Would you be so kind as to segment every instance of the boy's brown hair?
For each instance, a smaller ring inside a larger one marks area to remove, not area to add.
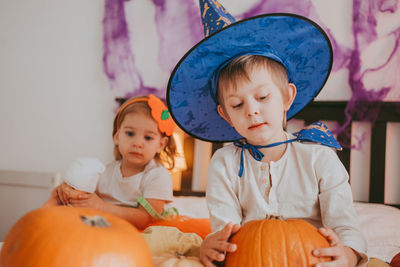
[[[271,73],[271,78],[278,88],[282,90],[283,94],[288,85],[288,81],[286,69],[279,63],[274,60],[268,58],[263,56],[255,55],[245,55],[237,58],[233,60],[219,72],[218,82],[217,99],[220,105],[224,108],[224,104],[222,94],[228,88],[238,89],[236,85],[238,81],[243,80],[250,81],[249,73],[256,67],[263,67]]]

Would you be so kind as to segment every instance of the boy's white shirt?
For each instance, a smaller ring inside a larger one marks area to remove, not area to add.
[[[130,177],[122,177],[120,169],[120,161],[114,161],[108,164],[105,171],[100,177],[96,191],[103,200],[116,205],[137,206],[137,200],[140,196],[146,199],[155,199],[164,200],[169,202],[173,200],[172,180],[170,174],[162,165],[151,160],[146,166],[143,172],[134,175]]]
[[[206,198],[210,214],[211,227],[213,232],[220,230],[229,222],[241,225],[251,220],[262,219],[268,214],[281,215],[285,218],[302,218],[317,227],[322,226],[332,228],[339,237],[342,245],[350,247],[359,252],[363,259],[360,263],[360,267],[369,259],[366,255],[367,247],[366,240],[360,230],[356,213],[354,209],[351,189],[348,180],[348,174],[333,149],[319,144],[294,142],[288,144],[285,152],[281,159],[275,162],[265,163],[255,160],[247,149],[244,153],[244,170],[242,178],[238,177],[241,149],[231,144],[216,151],[212,158],[209,166]],[[291,134],[287,134],[289,139],[295,138]]]

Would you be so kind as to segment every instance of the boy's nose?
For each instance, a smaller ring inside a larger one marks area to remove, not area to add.
[[[259,110],[257,106],[258,105],[252,104],[248,104],[247,107],[247,115],[250,117],[256,115],[258,115],[259,114]]]

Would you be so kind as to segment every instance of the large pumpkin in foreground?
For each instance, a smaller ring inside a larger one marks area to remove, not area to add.
[[[13,227],[7,235],[0,253],[0,267],[20,267],[24,266],[39,267],[107,267],[111,266],[126,267],[144,267],[153,266],[151,254],[144,239],[136,228],[126,221],[113,215],[90,209],[59,206],[33,210],[21,218]]]
[[[290,267],[294,266],[298,267],[313,266],[317,263],[323,261],[329,261],[331,257],[323,258],[318,258],[312,255],[312,251],[317,248],[329,247],[329,243],[317,230],[314,226],[303,220],[297,219],[290,219],[284,220],[280,218],[275,217],[267,219],[250,221],[244,224],[238,232],[232,237],[231,242],[237,244],[237,251],[227,254],[226,263],[226,267],[248,266],[271,267]]]

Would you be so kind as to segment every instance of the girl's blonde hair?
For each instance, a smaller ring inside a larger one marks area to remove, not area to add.
[[[119,127],[122,123],[127,114],[135,113],[144,115],[157,122],[152,116],[150,107],[148,104],[146,96],[138,96],[126,100],[126,103],[133,101],[133,102],[127,106],[121,105],[119,110],[114,119],[113,126],[112,136],[114,137],[118,131]],[[170,170],[174,168],[175,164],[176,144],[173,135],[167,136],[166,134],[159,131],[160,135],[163,137],[167,137],[168,139],[167,145],[165,147],[161,152],[156,154],[154,158],[155,161],[160,163],[168,169]],[[118,145],[114,144],[114,156],[117,161],[123,158],[119,150]],[[133,100],[138,99],[137,103]],[[140,97],[144,100],[139,100]]]

